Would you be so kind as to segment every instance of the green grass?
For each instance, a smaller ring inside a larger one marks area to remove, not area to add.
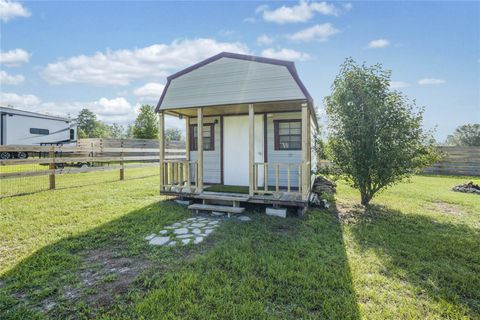
[[[190,215],[186,209],[158,195],[158,177],[101,183],[82,187],[43,192],[0,200],[0,319],[83,318],[136,318],[235,319],[251,318],[291,319],[318,318],[343,319],[409,319],[480,318],[480,196],[449,191],[453,185],[465,182],[468,178],[415,176],[410,183],[403,183],[384,192],[374,199],[372,210],[364,214],[356,205],[359,195],[341,182],[338,187],[337,203],[330,211],[310,210],[305,219],[290,217],[286,219],[267,217],[259,212],[252,213],[253,220],[245,223],[228,220],[200,245],[177,248],[151,247],[142,238]]]

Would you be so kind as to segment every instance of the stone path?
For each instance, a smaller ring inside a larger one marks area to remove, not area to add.
[[[199,244],[210,234],[217,228],[224,219],[220,216],[199,216],[195,217],[189,218],[180,222],[177,222],[165,227],[156,234],[151,234],[143,238],[152,245],[167,246],[178,246],[190,244]],[[238,220],[243,221],[250,221],[252,218],[242,215],[237,217]]]

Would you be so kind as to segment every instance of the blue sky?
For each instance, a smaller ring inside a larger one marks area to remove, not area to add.
[[[480,122],[480,2],[192,2],[27,2],[0,0],[1,54],[1,104],[29,110],[61,115],[74,115],[84,106],[96,112],[103,121],[127,124],[134,121],[137,107],[143,103],[155,104],[160,96],[166,76],[221,51],[232,51],[295,61],[300,76],[312,95],[323,117],[323,97],[329,94],[331,84],[343,60],[348,57],[371,64],[379,62],[392,71],[393,86],[425,108],[425,128],[437,127],[435,136],[441,141],[460,124]],[[177,126],[180,122],[169,119],[169,125]]]

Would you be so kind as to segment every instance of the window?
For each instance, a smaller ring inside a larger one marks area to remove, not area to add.
[[[30,134],[34,134],[47,135],[49,134],[49,130],[47,129],[34,128],[30,128]]]
[[[70,135],[70,140],[74,140],[75,138],[75,130],[74,129],[70,129],[70,133],[69,131]]]
[[[275,150],[301,150],[301,120],[274,120],[275,146]]]
[[[214,125],[213,123],[211,124],[204,124],[203,127],[203,150],[206,151],[210,151],[214,150]],[[197,131],[198,125],[194,124],[190,126],[190,150],[193,151],[198,151],[197,140],[198,135]]]

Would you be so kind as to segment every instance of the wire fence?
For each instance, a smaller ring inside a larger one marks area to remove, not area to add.
[[[0,159],[0,198],[27,194],[52,189],[62,189],[123,180],[137,179],[159,175],[158,153],[158,140],[113,139],[84,139],[88,141],[80,141],[76,147],[52,146],[0,146],[0,153],[10,152],[9,159]],[[185,155],[184,144],[177,142],[166,143],[166,158],[175,159],[183,159]],[[4,153],[2,158],[6,158]],[[21,154],[21,159],[17,156]]]

